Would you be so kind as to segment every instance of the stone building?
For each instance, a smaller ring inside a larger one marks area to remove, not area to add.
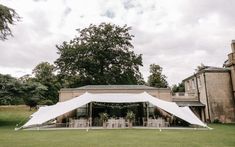
[[[235,65],[235,41],[232,41],[232,53],[228,55],[228,59],[225,63],[223,68],[205,66],[201,68],[195,73],[191,76],[183,80],[185,87],[186,94],[191,97],[184,96],[181,100],[182,101],[190,99],[194,102],[198,102],[203,104],[204,106],[197,107],[196,111],[199,117],[200,117],[205,121],[212,122],[216,120],[225,123],[235,122]]]
[[[217,119],[221,121],[222,122],[233,122],[234,120],[234,101],[232,92],[232,88],[230,74],[230,70],[226,68],[206,67],[205,67],[193,75],[189,77],[182,81],[185,83],[185,90],[187,94],[192,96],[193,98],[192,102],[193,101],[197,101],[202,104],[205,105],[195,110],[202,119],[202,120],[207,121],[213,121]]]

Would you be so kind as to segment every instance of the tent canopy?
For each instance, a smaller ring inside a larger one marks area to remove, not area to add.
[[[152,96],[145,92],[137,94],[123,93],[109,93],[95,94],[86,92],[82,95],[74,98],[70,100],[64,102],[60,102],[54,105],[50,106],[40,107],[38,111],[31,115],[31,119],[25,124],[21,127],[24,128],[31,127],[37,125],[41,125],[55,118],[80,107],[91,102],[96,102],[117,103],[127,103],[144,102],[148,102],[157,107],[182,119],[191,124],[198,125],[198,126],[207,127],[207,125],[202,122],[188,107],[180,107],[176,104],[177,103],[164,101]]]

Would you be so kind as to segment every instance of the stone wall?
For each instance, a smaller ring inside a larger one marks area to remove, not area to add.
[[[68,100],[72,98],[77,97],[85,93],[85,92],[94,93],[139,93],[146,92],[155,97],[159,98],[163,100],[170,101],[172,101],[171,90],[167,88],[165,89],[141,89],[143,90],[137,89],[139,90],[131,89],[85,89],[76,89],[70,88],[72,89],[61,89],[59,93],[59,100],[60,102]]]
[[[215,121],[213,120],[218,119],[222,122],[226,123],[235,122],[235,106],[233,97],[232,92],[232,88],[230,74],[229,72],[219,72],[215,73],[211,72],[205,73],[206,76],[207,96],[209,102],[209,106],[211,121]],[[204,96],[202,96],[202,99],[204,99]]]

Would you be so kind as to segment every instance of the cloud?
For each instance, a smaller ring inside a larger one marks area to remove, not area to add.
[[[115,17],[115,13],[111,10],[107,10],[103,15],[109,17],[107,18],[111,18],[111,19]]]
[[[66,7],[64,11],[64,16],[66,16],[70,14],[72,10],[70,7]]]
[[[72,39],[76,34],[75,29],[87,27],[91,24],[98,24],[102,22],[109,22],[121,25],[127,24],[132,27],[131,33],[136,36],[133,39],[134,51],[139,54],[143,54],[143,60],[144,66],[140,69],[146,80],[149,73],[149,64],[154,63],[161,65],[164,73],[168,78],[169,84],[177,83],[193,73],[196,66],[202,63],[206,65],[221,66],[227,58],[227,54],[231,52],[230,45],[231,40],[234,39],[235,29],[235,8],[234,10],[235,1],[213,0],[200,0],[196,1],[190,0],[180,0],[176,1],[166,0],[150,0],[146,1],[136,0],[118,0],[114,1],[100,0],[95,1],[91,0],[82,1],[74,0],[39,0],[35,1],[31,0],[3,0],[2,3],[15,9],[23,19],[12,28],[14,36],[15,37],[0,43],[0,48],[1,52],[0,59],[0,73],[4,73],[8,72],[18,76],[25,73],[36,66],[39,63],[43,61],[53,62],[58,56],[55,45]]]
[[[132,3],[135,1],[131,0],[124,0],[123,3],[125,9],[130,9],[135,7],[136,6]]]

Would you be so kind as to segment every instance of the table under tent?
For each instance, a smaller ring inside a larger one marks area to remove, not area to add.
[[[200,120],[188,107],[179,107],[176,103],[172,102],[168,102],[157,98],[152,96],[145,92],[137,94],[123,93],[107,93],[97,94],[87,92],[82,95],[69,100],[64,102],[58,102],[56,105],[40,107],[38,111],[31,115],[31,117],[28,122],[23,125],[20,129],[31,128],[59,127],[78,128],[93,128],[97,127],[104,128],[123,128],[135,126],[142,127],[160,128],[165,127],[170,127],[173,125],[187,125],[201,127],[207,127],[207,125]]]

